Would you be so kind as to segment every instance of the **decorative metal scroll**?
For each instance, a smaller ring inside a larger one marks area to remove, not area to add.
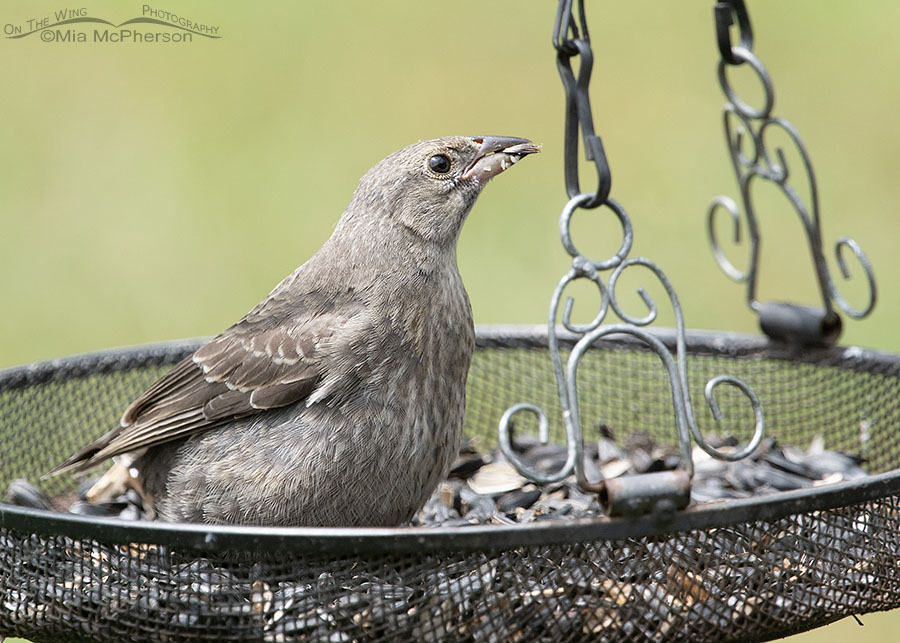
[[[773,338],[813,345],[833,345],[841,334],[842,322],[832,303],[851,317],[858,319],[866,317],[876,304],[876,286],[870,262],[860,246],[850,238],[840,236],[835,246],[836,260],[843,279],[851,278],[844,255],[848,249],[861,265],[868,281],[868,302],[863,309],[854,309],[839,293],[828,269],[822,248],[822,239],[816,179],[807,150],[794,126],[784,119],[772,116],[774,93],[771,79],[765,67],[753,53],[753,34],[744,0],[728,0],[715,5],[715,20],[720,59],[718,66],[719,83],[728,101],[723,112],[725,134],[729,153],[738,182],[749,236],[750,253],[748,270],[742,272],[727,259],[716,236],[714,221],[717,212],[724,208],[732,220],[735,244],[741,241],[741,218],[739,206],[730,197],[720,196],[714,199],[708,211],[707,220],[708,235],[716,261],[730,279],[747,284],[747,304],[759,315],[761,328]],[[751,195],[754,178],[777,185],[800,218],[813,261],[822,308],[814,308],[783,302],[760,302],[757,298],[757,276],[760,243],[759,228]],[[748,64],[760,81],[765,95],[761,107],[753,107],[739,97],[729,82],[726,67]],[[770,148],[768,142],[776,129],[782,131],[798,151],[802,161],[801,168],[808,183],[810,197],[807,204],[790,182],[792,173],[781,147]],[[731,25],[738,25],[739,44],[731,44]]]
[[[735,377],[721,376],[709,380],[704,391],[706,399],[716,421],[722,418],[714,390],[721,384],[733,385],[748,398],[755,416],[753,436],[743,448],[730,452],[719,451],[704,436],[696,423],[688,384],[683,316],[676,292],[661,269],[647,258],[628,258],[634,235],[630,220],[622,205],[608,197],[610,173],[599,137],[594,134],[587,89],[592,63],[592,57],[585,19],[583,0],[579,0],[580,30],[573,14],[573,0],[560,0],[554,39],[558,54],[558,65],[566,92],[566,187],[570,197],[561,214],[559,230],[563,246],[572,259],[572,265],[554,290],[549,309],[548,328],[549,343],[563,416],[567,446],[567,461],[557,472],[545,473],[533,470],[517,456],[514,449],[513,417],[520,412],[534,413],[539,422],[539,437],[543,444],[549,440],[548,419],[541,407],[528,403],[515,404],[504,413],[499,424],[499,442],[504,455],[521,474],[540,484],[556,482],[574,473],[578,484],[584,490],[597,493],[611,515],[634,515],[651,512],[662,513],[686,507],[690,496],[690,480],[693,475],[691,437],[708,455],[725,460],[738,460],[751,454],[761,441],[763,430],[763,411],[758,397],[745,383]],[[579,364],[587,351],[600,339],[615,334],[630,335],[644,344],[659,357],[668,376],[680,453],[680,464],[676,470],[608,480],[588,480],[585,471],[582,424],[580,416],[577,380]],[[658,308],[644,288],[637,290],[648,311],[643,317],[632,315],[621,307],[616,296],[616,285],[623,272],[631,266],[643,266],[657,278],[667,294],[676,318],[675,355],[654,335],[643,328],[656,321]],[[576,210],[597,208],[604,205],[617,217],[622,230],[622,242],[616,254],[606,260],[594,261],[584,256],[575,246],[570,235],[570,222]],[[569,283],[587,278],[597,286],[601,299],[600,310],[590,323],[581,325],[572,321],[573,299],[568,297],[563,307],[561,325],[579,337],[563,367],[557,328],[563,294]],[[578,186],[578,128],[585,138],[586,155],[597,168],[600,186],[598,193],[580,193]],[[619,324],[602,325],[610,309],[623,321]],[[570,59],[580,55],[579,78],[575,80]],[[607,282],[600,274],[611,270]]]

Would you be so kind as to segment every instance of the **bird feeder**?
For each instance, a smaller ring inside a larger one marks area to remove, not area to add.
[[[841,313],[864,318],[876,301],[872,270],[858,243],[842,238],[835,249],[842,272],[848,250],[862,265],[870,286],[870,303],[858,311],[840,297],[825,263],[812,164],[794,127],[772,113],[772,79],[754,54],[750,20],[742,0],[715,5],[726,138],[741,194],[715,199],[708,214],[713,253],[728,276],[745,285],[748,305],[759,315],[763,336],[692,331],[686,327],[674,287],[650,259],[629,257],[635,232],[624,207],[610,197],[610,175],[600,138],[595,133],[587,90],[593,60],[582,1],[561,0],[553,38],[566,93],[566,185],[569,198],[560,218],[560,238],[573,263],[553,292],[547,326],[480,327],[468,383],[466,435],[498,450],[495,462],[517,477],[516,489],[478,476],[489,468],[480,454],[465,454],[426,511],[456,513],[436,525],[389,528],[272,528],[163,523],[93,515],[87,505],[75,514],[53,510],[77,494],[70,480],[50,479],[39,489],[27,485],[116,420],[127,404],[201,343],[180,341],[61,359],[0,371],[0,421],[5,437],[0,476],[13,504],[0,504],[0,633],[38,640],[348,641],[762,641],[809,629],[843,617],[900,607],[900,356],[837,345]],[[764,180],[782,189],[802,220],[819,285],[821,307],[756,300],[759,232],[750,187]],[[644,291],[645,316],[630,314],[615,299],[619,276],[638,265],[661,282],[677,320],[675,329],[651,329],[658,306]],[[568,226],[577,209],[613,215],[623,228],[620,250],[610,259],[591,260],[579,252]],[[736,225],[744,220],[751,249],[750,268],[742,272],[727,261],[712,224],[724,211]],[[602,308],[591,324],[575,325],[564,290],[578,278],[593,281],[601,295]],[[760,77],[765,97],[761,108],[745,104],[727,82],[726,68],[746,64]],[[781,129],[800,151],[803,168],[789,168],[781,151],[766,145],[772,129]],[[582,194],[578,183],[579,138],[598,173],[597,191]],[[474,526],[459,517],[487,497],[504,507]],[[798,198],[790,169],[810,183],[812,203]],[[618,447],[628,430],[652,447]],[[521,423],[537,419],[538,439],[524,436]],[[632,454],[650,454],[639,466]],[[577,78],[570,60],[580,57]],[[611,310],[622,323],[605,320]]]

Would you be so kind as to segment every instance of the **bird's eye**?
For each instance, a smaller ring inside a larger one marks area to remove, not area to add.
[[[442,154],[436,154],[438,155],[431,156],[428,162],[428,165],[431,171],[440,174],[445,174],[450,171],[452,164],[448,157]]]

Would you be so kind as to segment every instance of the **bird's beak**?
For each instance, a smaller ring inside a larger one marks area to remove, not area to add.
[[[539,146],[526,139],[511,137],[472,137],[473,141],[481,146],[474,161],[467,167],[461,177],[462,180],[475,179],[478,183],[483,183],[510,167],[526,155],[540,152]]]

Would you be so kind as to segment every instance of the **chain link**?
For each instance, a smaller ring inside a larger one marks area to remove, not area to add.
[[[566,95],[564,147],[564,169],[566,190],[570,199],[582,194],[579,179],[579,127],[584,139],[586,160],[592,161],[597,172],[598,186],[596,192],[580,207],[595,208],[606,202],[611,188],[611,174],[601,139],[595,134],[589,94],[589,86],[593,63],[593,58],[584,10],[584,0],[578,0],[578,17],[573,12],[575,0],[560,0],[554,29],[553,44],[557,51],[557,65]],[[577,79],[571,62],[574,57],[580,58]]]
[[[722,58],[728,65],[738,65],[743,64],[744,60],[734,56],[730,28],[736,22],[739,28],[739,46],[749,52],[753,50],[753,33],[746,6],[743,0],[727,0],[715,4],[714,9],[714,14],[718,46]]]

